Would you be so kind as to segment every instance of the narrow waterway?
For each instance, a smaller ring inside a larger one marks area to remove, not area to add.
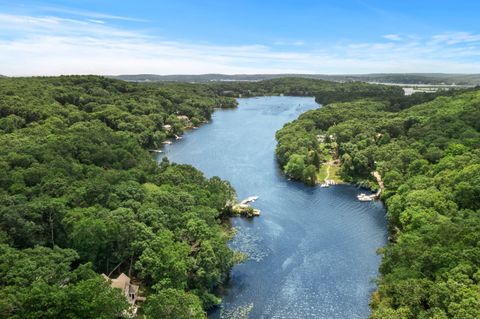
[[[260,196],[253,206],[261,210],[263,215],[252,220],[236,218],[232,221],[238,232],[231,244],[233,248],[246,252],[250,258],[244,263],[236,266],[232,272],[231,286],[224,297],[221,307],[209,315],[213,318],[367,318],[369,313],[368,301],[375,286],[373,281],[377,275],[380,258],[375,251],[386,243],[387,231],[384,206],[378,202],[358,202],[355,195],[362,192],[355,187],[345,185],[328,188],[308,187],[296,182],[287,180],[279,168],[275,159],[275,132],[285,124],[307,110],[320,107],[311,97],[262,97],[238,99],[240,106],[236,109],[215,111],[212,122],[185,134],[183,139],[165,147],[165,153],[171,161],[190,164],[201,170],[208,176],[217,176],[229,180],[236,190],[240,200],[251,195]]]

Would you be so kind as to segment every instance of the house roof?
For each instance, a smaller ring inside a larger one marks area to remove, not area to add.
[[[110,280],[112,281],[111,286],[114,288],[118,288],[124,290],[127,288],[130,283],[130,278],[126,275],[123,273],[122,273],[115,279]]]

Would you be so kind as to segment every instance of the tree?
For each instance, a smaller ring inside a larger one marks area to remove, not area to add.
[[[147,283],[152,283],[156,289],[168,288],[183,289],[187,288],[188,271],[190,259],[189,257],[190,249],[188,245],[182,242],[175,242],[172,232],[165,230],[158,233],[154,239],[149,243],[139,258],[135,266]]]
[[[286,174],[290,177],[295,179],[302,180],[305,167],[304,156],[296,154],[295,154],[290,157],[290,158],[287,164],[284,168]]]
[[[72,263],[77,262],[78,256],[73,250],[68,249],[37,247],[31,249],[19,250],[0,244],[0,252],[2,256],[0,263],[0,317],[20,319],[28,318],[100,318],[109,319],[118,318],[129,307],[126,299],[120,291],[112,288],[106,280],[94,272],[89,264],[81,265],[76,269],[72,270]]]
[[[176,318],[177,319],[198,319],[205,318],[206,315],[202,308],[200,300],[194,295],[190,293],[170,288],[171,289],[163,289],[154,294],[150,295],[145,302],[144,310],[147,318],[164,319]]]
[[[317,170],[315,166],[311,164],[306,167],[305,168],[303,172],[303,180],[309,185],[314,185],[316,182],[316,174]]]
[[[128,310],[128,304],[126,299],[121,290],[112,288],[106,280],[100,276],[96,276],[89,279],[81,281],[67,290],[66,297],[66,304],[68,305],[65,310],[61,312],[62,316],[73,318],[93,318],[112,319],[120,317]]]
[[[312,162],[313,165],[318,169],[320,168],[321,162],[319,154],[317,151],[314,151]]]

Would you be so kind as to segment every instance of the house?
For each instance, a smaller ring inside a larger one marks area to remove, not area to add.
[[[138,297],[139,286],[131,283],[131,279],[122,272],[116,279],[112,279],[104,274],[102,274],[103,277],[111,282],[111,287],[121,289],[123,293],[132,307],[135,307],[136,300],[144,300],[144,298]]]
[[[185,122],[189,122],[189,117],[185,115],[177,115],[177,117],[180,121]]]

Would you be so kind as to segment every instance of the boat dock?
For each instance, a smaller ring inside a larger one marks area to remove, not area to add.
[[[338,184],[333,180],[329,179],[325,179],[324,181],[325,182],[321,184],[320,187],[325,188],[327,188],[333,185],[334,185]]]
[[[360,201],[370,201],[377,200],[380,196],[381,193],[384,189],[384,184],[380,174],[379,175],[378,171],[376,171],[372,172],[372,174],[376,179],[379,186],[379,187],[378,191],[374,194],[368,195],[364,193],[357,195],[357,199]]]

